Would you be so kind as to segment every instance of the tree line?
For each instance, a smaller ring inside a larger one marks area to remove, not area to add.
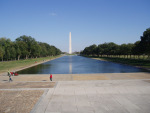
[[[57,48],[54,46],[50,45],[46,43],[41,42],[37,42],[35,39],[30,36],[22,35],[24,36],[21,36],[14,41],[9,40],[11,39],[4,38],[0,38],[0,57],[1,61],[15,60],[32,58],[42,57],[53,56],[60,55],[61,53],[61,51]]]
[[[106,43],[100,44],[98,46],[94,44],[90,46],[85,48],[80,54],[82,55],[91,56],[101,56],[101,57],[105,55],[106,56],[108,57],[114,55],[112,56],[116,56],[120,57],[122,55],[126,56],[131,58],[131,55],[135,55],[139,56],[141,55],[145,56],[143,55],[148,55],[148,58],[150,58],[150,28],[147,28],[149,29],[145,29],[147,30],[143,32],[143,36],[141,36],[140,41],[136,41],[135,43],[122,44],[120,45],[116,44],[113,42]]]

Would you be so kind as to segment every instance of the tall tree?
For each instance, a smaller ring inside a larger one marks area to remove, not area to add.
[[[140,46],[143,52],[149,56],[150,56],[150,28],[147,28],[149,29],[145,29],[147,30],[143,32],[143,36],[141,36]]]
[[[18,59],[19,61],[20,57],[25,58],[27,59],[27,55],[29,55],[28,48],[27,44],[25,42],[21,41],[16,41],[17,49],[17,53]],[[20,51],[21,51],[21,52],[20,53]]]
[[[16,52],[17,56],[17,59],[20,60],[20,57],[22,53],[21,52],[20,48],[17,48]]]
[[[139,58],[139,54],[140,55],[144,53],[141,51],[140,41],[136,41],[134,44],[133,48],[132,49],[132,53],[134,56],[135,59],[135,55],[138,55]]]
[[[34,42],[34,44],[32,46],[31,51],[31,55],[32,57],[36,57],[36,58],[40,56],[41,50],[41,49],[40,45],[36,42]]]
[[[102,44],[101,45],[102,54],[104,55],[107,55],[107,57],[109,53],[108,44],[109,43],[104,43]]]
[[[0,57],[2,60],[3,62],[3,57],[5,53],[4,48],[3,50],[2,46],[0,46]]]
[[[5,53],[4,58],[8,61],[10,59],[11,55],[10,50],[11,52],[11,47],[12,43],[10,39],[6,39],[4,46],[5,50]]]
[[[15,47],[11,47],[10,50],[10,58],[12,59],[16,59],[16,52]]]
[[[102,57],[102,51],[101,44],[99,44],[96,51],[98,57],[100,54]]]
[[[5,60],[16,59],[17,57],[18,61],[21,57],[22,59],[27,58],[25,59],[29,58],[33,58],[42,57],[51,56],[60,55],[61,53],[61,51],[57,48],[54,46],[52,46],[46,43],[38,42],[33,38],[30,36],[22,35],[24,36],[21,36],[14,41],[16,42],[12,42],[11,40],[4,37],[0,38],[0,59]]]
[[[112,42],[108,43],[107,42],[107,47],[108,53],[106,54],[111,55],[115,55],[117,52],[118,47],[117,44],[116,44]]]
[[[134,44],[130,43],[127,44],[127,50],[126,48],[127,54],[127,59],[129,54],[131,59],[132,51],[132,50],[134,46]]]
[[[33,49],[32,45],[33,46],[35,42],[35,39],[30,36],[22,35],[24,36],[21,36],[15,40],[17,41],[21,41],[25,42],[27,46],[26,59],[29,59],[27,58],[31,55],[32,51],[32,47]]]

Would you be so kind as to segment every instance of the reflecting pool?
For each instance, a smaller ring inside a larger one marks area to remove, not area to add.
[[[64,56],[59,58],[58,58],[54,60],[32,67],[18,72],[20,74],[48,74],[52,73],[53,74],[80,74],[97,73],[124,73],[141,72],[146,72],[146,70],[138,68],[131,66],[120,64],[115,63],[106,61],[102,61],[93,59],[80,56]]]

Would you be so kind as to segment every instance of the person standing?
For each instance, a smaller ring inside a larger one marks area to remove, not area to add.
[[[10,71],[8,69],[8,77],[10,75]]]
[[[52,81],[52,74],[50,74],[50,81]]]
[[[9,70],[8,70],[9,82],[12,81],[11,74]]]
[[[11,77],[11,73],[9,77],[9,82],[12,81],[13,81]]]

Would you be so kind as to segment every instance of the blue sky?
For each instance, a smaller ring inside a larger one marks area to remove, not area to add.
[[[72,47],[73,51],[78,51],[82,50],[86,47],[93,44],[100,44],[106,42],[114,42],[118,44],[129,43],[133,43],[139,40],[145,30],[150,27],[150,0],[0,0],[0,37],[4,37],[9,38],[13,41],[20,36],[24,35],[31,36],[37,40],[41,42],[45,42],[51,45],[53,45],[62,50],[68,52],[69,42],[69,32],[73,33],[72,34]]]

